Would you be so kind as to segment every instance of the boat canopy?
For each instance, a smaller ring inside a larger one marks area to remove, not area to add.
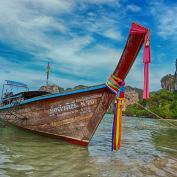
[[[10,85],[19,87],[23,87],[27,88],[29,87],[25,84],[21,82],[19,82],[8,80],[4,80],[6,81],[6,85]]]
[[[17,92],[19,88],[22,90],[29,91],[29,89],[27,85],[27,84],[19,82],[9,80],[5,80],[5,83],[3,85],[1,97],[1,101],[2,100],[12,97],[15,93],[16,92]]]

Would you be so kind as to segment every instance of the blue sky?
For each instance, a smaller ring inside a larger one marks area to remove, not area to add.
[[[175,72],[175,61],[177,57],[177,49],[176,45],[177,41],[177,2],[173,1],[130,0],[55,0],[5,0],[0,3],[0,84],[1,86],[5,79],[20,81],[27,83],[33,89],[38,89],[44,82],[46,77],[45,68],[49,60],[51,63],[51,71],[50,82],[57,84],[65,88],[81,84],[86,85],[98,84],[106,81],[108,77],[113,71],[123,50],[126,41],[130,26],[133,21],[137,22],[151,29],[152,61],[151,67],[150,82],[151,90],[157,90],[161,87],[160,82],[161,77],[167,74]],[[126,80],[127,85],[143,88],[143,75],[142,52],[141,51]]]

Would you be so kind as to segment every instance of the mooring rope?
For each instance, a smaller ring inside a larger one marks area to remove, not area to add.
[[[177,129],[177,126],[170,122],[166,119],[153,112],[149,109],[145,107],[138,103],[134,103],[139,106],[148,112],[154,115],[160,119],[167,122],[167,123]]]

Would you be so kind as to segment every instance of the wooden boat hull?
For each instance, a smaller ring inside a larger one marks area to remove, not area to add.
[[[62,94],[55,94],[41,97],[33,99],[27,101],[27,104],[25,101],[18,105],[12,107],[1,109],[0,112],[1,119],[10,123],[18,127],[29,130],[33,132],[53,137],[62,139],[74,144],[78,144],[83,146],[87,146],[90,140],[112,101],[114,98],[114,94],[107,88],[105,84],[91,87],[88,88]]]

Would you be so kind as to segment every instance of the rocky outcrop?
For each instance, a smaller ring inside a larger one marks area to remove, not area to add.
[[[65,92],[70,91],[80,89],[88,87],[89,86],[79,85],[72,88],[69,88],[65,89],[57,85],[48,85],[46,86],[41,86],[39,90],[42,91],[46,91],[52,93],[59,93],[64,92],[67,91]]]
[[[59,93],[64,91],[64,88],[60,87],[56,85],[48,85],[46,86],[41,86],[39,90],[42,91],[46,91],[51,93],[55,93],[59,92]]]
[[[167,90],[171,92],[175,92],[173,91],[177,92],[177,58],[176,60],[176,70],[174,75],[169,74],[165,76],[161,79],[161,86],[162,88]]]
[[[142,99],[142,90],[137,88],[129,87],[131,86],[126,86],[125,99],[125,106],[133,104],[138,102],[141,97]]]
[[[176,60],[176,71],[174,77],[174,91],[177,92],[177,58]]]
[[[143,93],[142,89],[135,88],[130,86],[126,86],[125,89],[125,110],[127,106],[130,105],[131,105],[138,102],[141,98],[142,100],[142,93]],[[114,101],[113,101],[109,108],[108,113],[113,113],[114,111]]]
[[[87,88],[88,86],[83,85],[80,85],[76,86],[72,88],[67,88],[66,91],[77,90],[78,89]]]
[[[164,76],[161,80],[161,86],[162,88],[172,92],[174,91],[175,81],[175,75],[167,74],[169,75]]]

